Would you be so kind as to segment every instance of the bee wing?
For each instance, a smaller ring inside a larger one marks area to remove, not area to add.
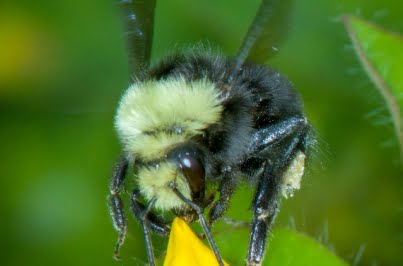
[[[254,26],[261,28],[260,33],[256,34],[259,36],[252,36],[253,32],[249,31],[245,38],[246,39],[251,38],[255,40],[253,45],[247,56],[246,61],[255,62],[253,63],[263,64],[277,52],[279,47],[285,41],[289,27],[289,18],[292,5],[292,0],[263,0],[257,15],[251,27],[252,29],[255,24],[260,22],[260,25]],[[248,41],[244,40],[244,44]],[[259,18],[260,15],[263,18]],[[240,53],[242,52],[242,46]]]
[[[236,58],[236,61],[232,72],[229,78],[229,82],[234,77],[241,67],[244,62],[246,61],[258,64],[264,64],[269,58],[275,54],[279,46],[283,41],[287,34],[290,10],[293,0],[262,0],[261,4],[253,21],[249,28],[247,33],[244,38],[240,49]]]
[[[154,0],[139,1],[133,0],[119,0],[118,3],[121,8],[125,30],[125,38],[127,41],[127,46],[129,57],[129,68],[131,80],[139,79],[141,80],[145,71],[149,68],[152,46],[153,36],[154,14],[156,1]]]

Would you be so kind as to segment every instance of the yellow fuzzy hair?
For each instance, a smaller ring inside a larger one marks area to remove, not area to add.
[[[202,130],[210,125],[219,121],[222,110],[220,103],[218,91],[213,83],[205,79],[188,82],[182,77],[158,81],[153,81],[137,82],[131,85],[121,100],[116,117],[115,125],[127,152],[147,160],[151,160],[159,158],[165,154],[168,148],[182,142],[191,137],[201,133]]]
[[[175,182],[178,189],[186,198],[191,199],[191,192],[187,181],[181,173],[177,171],[175,165],[168,163],[161,163],[158,168],[153,168],[143,167],[139,170],[137,179],[138,185],[141,190],[142,195],[149,201],[156,196],[156,201],[153,207],[159,210],[166,211],[173,209],[178,209],[185,208],[186,204],[176,195],[168,185],[171,181]]]

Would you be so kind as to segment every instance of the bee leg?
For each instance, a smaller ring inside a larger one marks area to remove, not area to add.
[[[262,155],[264,156],[265,151],[273,151],[273,145],[276,145],[287,139],[295,137],[296,134],[305,133],[309,130],[306,118],[302,117],[296,116],[269,126],[261,129],[256,132],[252,138],[253,140],[250,146],[251,152],[261,157]]]
[[[213,251],[220,266],[224,266],[223,261],[216,244],[213,238],[205,218],[203,214],[204,210],[199,206],[190,200],[185,197],[177,188],[175,184],[176,183],[171,182],[170,186],[173,191],[181,200],[187,204],[196,211],[199,217],[199,220],[204,232]]]
[[[148,218],[149,212],[150,214],[151,209],[154,204],[156,200],[156,198],[152,198],[146,207],[138,213],[138,216],[136,215],[140,222],[142,227],[145,239],[145,242],[148,260],[150,266],[155,266],[155,261],[154,257],[153,250],[150,233]],[[134,195],[131,202],[136,201],[136,199]]]
[[[262,129],[257,132],[253,138],[254,141],[251,146],[254,153],[258,153],[259,152],[264,153],[268,150],[270,150],[273,145],[280,142],[286,138],[291,137],[302,130],[303,132],[306,125],[306,119],[302,117],[292,117],[289,119]],[[231,198],[237,186],[238,181],[237,176],[232,170],[226,170],[219,187],[220,195],[219,199],[216,201],[210,210],[209,215],[209,228],[217,219],[221,218],[227,209]]]
[[[170,228],[167,222],[163,221],[161,218],[156,215],[151,211],[149,211],[147,215],[146,222],[149,229],[153,232],[158,234],[162,236],[168,236],[170,231]],[[141,220],[142,216],[147,207],[141,203],[138,199],[140,195],[140,191],[136,188],[133,192],[132,196],[131,205],[132,211],[135,217],[139,220]]]
[[[119,256],[120,249],[124,242],[126,234],[126,218],[124,213],[123,206],[122,202],[119,196],[119,190],[123,183],[126,173],[128,165],[127,159],[122,156],[120,160],[117,163],[113,171],[110,183],[110,191],[109,204],[110,214],[113,220],[113,224],[119,235],[114,251],[114,258],[118,260]]]
[[[304,135],[300,132],[296,132],[293,137],[288,143],[288,145],[282,148],[280,153],[282,156],[275,162],[269,163],[269,161],[264,162],[263,171],[259,179],[257,188],[253,203],[254,217],[252,221],[251,230],[247,260],[247,265],[261,265],[263,259],[266,243],[267,233],[269,232],[272,225],[278,212],[280,203],[279,192],[282,184],[281,183],[282,174],[292,158]]]
[[[252,221],[248,252],[247,261],[247,265],[259,265],[262,261],[264,254],[266,243],[267,233],[270,229],[272,223],[273,223],[279,208],[279,202],[277,196],[277,192],[279,185],[279,178],[272,174],[270,165],[266,163],[265,169],[259,182],[253,205],[254,217]]]
[[[224,175],[219,188],[220,194],[219,198],[214,204],[211,208],[209,212],[209,219],[208,224],[210,228],[214,222],[220,218],[221,218],[228,208],[229,203],[236,188],[238,183],[237,177],[234,173],[234,172],[229,171],[225,171]]]

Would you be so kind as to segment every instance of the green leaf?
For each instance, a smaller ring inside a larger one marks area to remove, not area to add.
[[[303,234],[284,228],[275,228],[268,240],[268,246],[264,262],[262,265],[269,266],[279,265],[284,266],[290,265],[295,266],[301,265],[322,266],[345,266],[347,264],[316,241]],[[249,229],[245,227],[241,228],[231,229],[226,232],[222,232],[215,236],[216,241],[223,256],[230,265],[244,265],[249,237]]]
[[[309,265],[313,266],[317,265],[326,266],[334,266],[347,265],[347,264],[319,243],[305,235],[285,228],[278,228],[274,230],[272,240],[269,242],[270,248],[264,265],[280,265],[284,266],[291,265]]]
[[[262,265],[271,266],[279,265],[284,266],[291,265],[289,266],[307,265],[316,266],[345,266],[347,264],[316,241],[300,233],[284,228],[276,228],[269,239],[268,244],[269,248],[264,261]],[[165,260],[164,265],[169,266],[173,265],[177,266],[182,265],[218,265],[214,254],[208,244],[202,242],[193,232],[186,222],[176,218],[173,223]],[[214,234],[214,238],[217,243],[225,265],[244,265],[246,254],[248,249],[249,229],[246,225],[244,226],[230,227],[226,226],[226,230],[223,228]]]
[[[370,78],[375,84],[385,100],[392,117],[397,137],[400,145],[402,157],[403,159],[403,131],[401,113],[403,105],[403,36],[390,32],[376,25],[353,16],[347,16],[343,18],[345,26],[354,46],[356,52],[360,61]]]

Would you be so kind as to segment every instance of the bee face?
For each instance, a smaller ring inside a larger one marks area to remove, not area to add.
[[[154,208],[166,211],[176,209],[183,209],[187,207],[172,191],[168,186],[172,183],[176,184],[178,189],[184,196],[200,203],[204,196],[205,172],[201,151],[194,147],[201,144],[197,141],[211,125],[216,124],[221,118],[222,109],[219,93],[214,83],[206,79],[194,81],[187,81],[182,77],[156,81],[138,82],[131,86],[123,97],[117,112],[115,125],[129,158],[136,158],[137,174],[135,178],[141,193],[147,200],[156,199]]]
[[[159,210],[164,211],[174,210],[177,211],[183,211],[189,209],[187,205],[177,197],[177,195],[172,191],[171,186],[175,185],[180,192],[185,196],[195,202],[202,204],[204,199],[205,185],[205,174],[204,161],[199,150],[195,146],[195,144],[183,144],[168,152],[164,159],[147,163],[141,162],[136,162],[138,171],[135,175],[135,179],[142,195],[149,201],[154,198],[156,199],[154,207]]]
[[[148,201],[155,198],[155,208],[163,211],[186,208],[186,206],[175,194],[170,187],[170,184],[175,184],[180,192],[187,197],[191,198],[191,193],[189,183],[181,171],[178,171],[178,166],[174,163],[165,161],[158,163],[155,167],[141,166],[140,165],[136,178],[137,183],[141,193]]]

